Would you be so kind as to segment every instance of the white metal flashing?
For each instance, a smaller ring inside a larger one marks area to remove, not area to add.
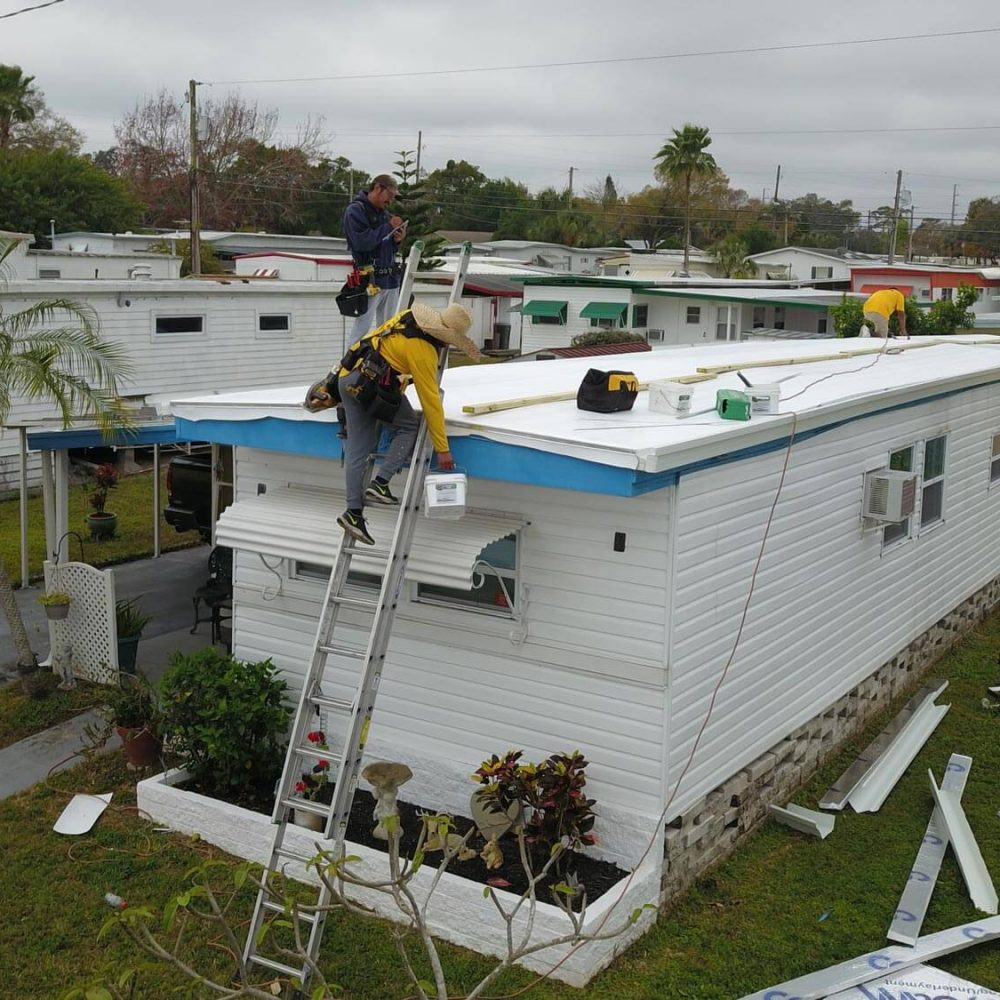
[[[741,1000],[819,1000],[885,976],[890,971],[900,971],[966,948],[978,943],[1000,939],[1000,917],[990,917],[918,938],[914,947],[890,946],[771,987],[745,995]]]
[[[922,703],[892,743],[851,793],[849,802],[856,812],[872,812],[878,810],[931,734],[950,709],[950,705],[938,706],[932,702],[947,686],[946,681]]]
[[[899,713],[834,783],[819,802],[820,809],[840,810],[845,807],[853,792],[874,768],[910,722],[916,712],[929,703],[948,685],[938,681],[930,681],[922,687]]]
[[[939,808],[961,871],[973,903],[980,911],[991,914],[998,914],[998,896],[959,799],[953,792],[937,788],[933,774],[929,771],[932,792]]]
[[[949,841],[949,836],[940,810],[936,805],[933,810],[887,935],[888,939],[911,946],[917,942]],[[972,762],[970,757],[953,753],[946,768],[941,788],[961,799]]]
[[[266,493],[237,501],[221,514],[216,527],[216,543],[273,558],[290,559],[330,566],[335,563],[343,534],[335,519],[347,505],[343,492],[304,487],[270,488]],[[470,589],[479,554],[488,544],[520,529],[524,519],[503,515],[468,512],[459,520],[420,518],[407,568],[407,579],[434,585]],[[393,536],[395,508],[381,508],[371,504],[364,511],[371,531],[384,550]],[[385,561],[361,555],[352,564],[360,572],[382,574]]]
[[[800,832],[824,839],[833,831],[836,817],[790,803],[785,807],[770,805],[770,814],[778,821]]]

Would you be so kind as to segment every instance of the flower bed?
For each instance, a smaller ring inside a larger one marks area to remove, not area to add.
[[[274,831],[269,817],[177,787],[187,777],[184,771],[170,771],[138,783],[138,807],[157,821],[181,833],[194,834],[234,855],[263,864],[268,862]],[[440,938],[487,955],[503,955],[506,926],[490,901],[483,898],[482,884],[453,873],[451,867],[441,878],[428,908],[428,926]],[[637,923],[612,940],[588,943],[574,951],[565,945],[526,957],[521,964],[537,972],[547,972],[566,955],[566,959],[551,975],[574,986],[581,986],[652,925],[654,910],[645,910]],[[654,850],[639,868],[588,906],[585,931],[608,930],[621,926],[635,908],[659,900],[659,862]],[[570,931],[569,919],[554,904],[537,902],[532,940],[552,938]],[[385,878],[388,868],[386,854],[364,845],[349,841],[346,852],[362,858],[355,868],[363,878]],[[399,913],[385,895],[361,888],[350,894],[386,919],[403,922]],[[287,848],[306,854],[314,850],[314,845],[329,846],[308,830],[289,827],[286,837]],[[436,872],[432,855],[410,884],[419,899],[424,899]],[[301,865],[290,864],[286,870],[293,879],[315,883],[316,877]],[[519,897],[501,889],[496,892],[508,911]],[[526,920],[524,907],[515,924],[523,930]]]

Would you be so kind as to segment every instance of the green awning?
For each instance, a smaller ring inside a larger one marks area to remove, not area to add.
[[[523,304],[522,309],[522,314],[527,316],[558,317],[562,316],[565,312],[567,308],[567,301],[547,300],[535,299]]]
[[[617,320],[623,319],[625,313],[627,309],[627,303],[590,302],[581,311],[580,315],[584,318],[596,319]]]

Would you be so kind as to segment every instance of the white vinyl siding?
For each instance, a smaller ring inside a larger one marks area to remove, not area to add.
[[[899,412],[854,421],[795,445],[761,564],[742,639],[691,768],[670,811],[674,815],[841,696],[998,573],[1000,541],[981,464],[1000,418],[1000,400],[990,386],[906,409],[906,425],[916,441],[940,437],[943,415],[948,417],[947,528],[921,534],[882,559],[879,532],[862,532],[860,512],[865,469],[877,467],[899,439]],[[683,477],[677,489],[677,547],[670,672],[671,712],[669,788],[678,779],[733,646],[785,454],[780,451]]]
[[[532,760],[565,748],[579,748],[590,758],[594,797],[600,802],[653,817],[662,809],[662,781],[668,544],[667,529],[671,490],[632,500],[474,480],[469,483],[469,505],[519,515],[531,522],[520,531],[517,572],[518,604],[525,621],[416,602],[413,583],[407,584],[393,634],[372,731],[386,741],[425,755],[461,763],[471,770],[492,753],[518,746]],[[272,656],[297,688],[304,673],[325,588],[321,580],[289,579],[285,562],[280,594],[274,595],[276,580],[256,556],[239,552],[235,563],[234,653],[241,658]],[[241,448],[237,449],[237,496],[255,496],[259,482],[337,487],[342,476],[339,463]],[[348,687],[350,674],[328,670],[328,681]],[[625,552],[614,552],[614,532],[626,532]],[[448,803],[447,808],[466,808],[471,786],[463,791],[466,801]]]

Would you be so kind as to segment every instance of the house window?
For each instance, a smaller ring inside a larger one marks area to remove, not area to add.
[[[1000,434],[995,434],[992,438],[992,445],[990,471],[990,483],[1000,480]]]
[[[156,316],[154,330],[157,335],[166,334],[200,334],[204,332],[204,316],[198,315],[179,315],[175,316]]]
[[[513,617],[517,601],[518,536],[513,534],[491,543],[480,553],[472,591],[421,583],[417,585],[417,600],[422,603],[440,605],[461,610],[481,612],[506,617]]]
[[[902,522],[886,524],[883,528],[883,537],[882,542],[883,550],[893,544],[909,537],[910,529],[910,519],[906,518]],[[890,470],[909,472],[913,471],[914,446],[911,445],[895,451],[890,454],[889,465]]]
[[[785,329],[785,306],[774,306],[774,329]]]
[[[940,299],[943,301],[951,301],[953,298],[954,288],[941,288],[940,291]]]
[[[558,315],[534,315],[531,317],[533,325],[565,325],[566,321],[566,313],[564,309]]]
[[[286,313],[263,314],[258,314],[258,323],[257,327],[258,333],[288,333],[291,329],[291,319],[290,314]]]
[[[290,578],[303,580],[323,582],[324,586],[328,582],[332,571],[332,567],[321,564],[298,560],[290,560]],[[378,591],[381,587],[382,577],[376,574],[357,571],[353,571],[348,573],[348,585],[361,589]]]
[[[686,324],[699,324],[701,321],[701,306],[686,306]]]
[[[811,278],[814,280],[828,280],[833,278],[833,269],[831,265],[826,267],[811,267]]]
[[[39,279],[61,279],[61,269],[45,268],[40,268],[38,274]]]
[[[753,329],[760,329],[765,326],[766,316],[766,307],[754,305],[752,312],[752,325]]]
[[[606,330],[624,328],[624,314],[617,319],[601,318],[590,318],[590,326],[593,328],[608,329]]]
[[[818,319],[817,328],[817,332],[822,334],[828,332],[828,318],[824,316]]]
[[[943,513],[943,500],[946,452],[946,435],[925,441],[924,446],[923,475],[922,480],[920,526],[925,527],[941,521]]]
[[[633,307],[632,328],[646,328],[648,324],[648,305],[635,305]]]

